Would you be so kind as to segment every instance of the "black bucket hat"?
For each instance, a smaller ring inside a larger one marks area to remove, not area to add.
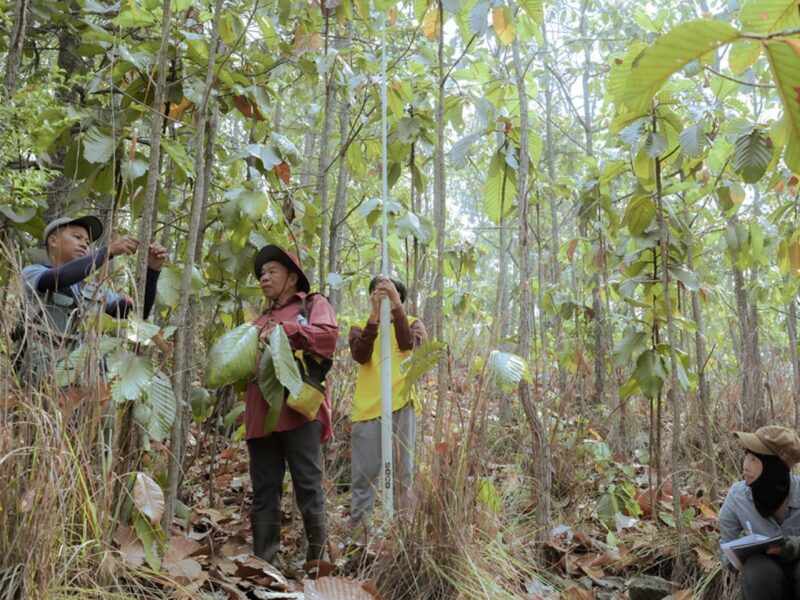
[[[287,251],[275,245],[270,244],[261,248],[256,255],[254,261],[254,272],[256,279],[260,279],[263,265],[268,262],[275,261],[280,263],[285,266],[289,270],[298,274],[298,281],[297,286],[298,290],[308,293],[310,290],[310,283],[307,277],[303,271],[298,258],[295,254]]]
[[[102,236],[103,230],[103,225],[100,219],[93,215],[87,215],[82,217],[61,217],[53,220],[47,224],[44,230],[42,241],[46,245],[48,237],[58,229],[73,224],[82,226],[89,232],[90,241],[94,242]]]

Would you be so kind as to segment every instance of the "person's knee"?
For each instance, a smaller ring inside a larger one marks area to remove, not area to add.
[[[785,576],[781,565],[773,558],[765,554],[756,554],[748,558],[742,567],[741,578],[742,598],[746,600],[754,600],[775,597],[780,597],[785,586]]]

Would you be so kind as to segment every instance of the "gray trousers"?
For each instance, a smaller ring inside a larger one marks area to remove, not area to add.
[[[375,419],[351,423],[351,523],[356,526],[365,519],[374,507],[382,460],[381,437],[381,419]],[[416,434],[416,416],[413,405],[410,401],[405,407],[393,412],[394,509],[400,513],[408,507],[410,491],[414,473],[414,450]]]

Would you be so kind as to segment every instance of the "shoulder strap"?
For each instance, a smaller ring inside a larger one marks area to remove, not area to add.
[[[311,298],[320,294],[317,292],[313,292],[315,293],[310,293],[304,296],[301,300],[301,305],[300,314],[304,319],[308,320],[307,301]]]

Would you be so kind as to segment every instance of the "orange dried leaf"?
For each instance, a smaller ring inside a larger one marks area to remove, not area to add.
[[[263,121],[263,117],[255,104],[250,101],[245,95],[233,96],[233,101],[234,105],[243,116],[259,121]]]
[[[283,182],[284,184],[288,185],[290,180],[291,173],[291,169],[288,163],[287,164],[285,161],[280,163],[274,167],[275,171],[278,176]]]

